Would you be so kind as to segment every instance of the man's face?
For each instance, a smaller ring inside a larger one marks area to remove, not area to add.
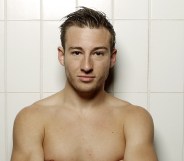
[[[95,29],[91,29],[87,27],[83,28],[73,26],[68,28],[65,39],[66,40],[65,45],[65,51],[62,49],[59,50],[59,59],[62,65],[64,65],[68,83],[76,90],[80,92],[93,92],[104,88],[105,81],[108,76],[109,70],[115,63],[116,53],[116,49],[111,53],[110,46],[110,35],[109,31],[104,28]]]

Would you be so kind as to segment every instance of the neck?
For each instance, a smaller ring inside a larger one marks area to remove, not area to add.
[[[107,94],[106,93],[103,88],[94,91],[82,92],[78,91],[74,89],[68,84],[67,84],[63,90],[64,98],[65,103],[66,103],[73,107],[84,108],[96,107],[100,105],[104,100]]]

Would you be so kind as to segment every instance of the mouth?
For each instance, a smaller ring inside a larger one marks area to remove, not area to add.
[[[78,76],[78,77],[80,81],[85,82],[90,82],[94,80],[95,78],[95,76],[81,75]]]

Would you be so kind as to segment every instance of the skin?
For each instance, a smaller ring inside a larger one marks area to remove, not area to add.
[[[116,50],[110,51],[110,34],[105,28],[91,29],[87,27],[81,28],[74,26],[68,29],[66,36],[65,50],[61,47],[58,48],[58,57],[60,62],[65,68],[67,79],[65,87],[63,90],[47,98],[37,102],[32,105],[21,110],[15,119],[13,137],[13,149],[11,161],[100,161],[158,161],[153,146],[153,135],[154,131],[152,118],[148,112],[143,108],[132,105],[129,103],[118,99],[109,94],[104,91],[104,84],[108,75],[109,69],[113,67],[116,61]]]

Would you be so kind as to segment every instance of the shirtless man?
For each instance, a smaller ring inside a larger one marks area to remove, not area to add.
[[[109,69],[113,67],[116,61],[115,36],[113,27],[102,13],[88,8],[83,8],[67,16],[65,21],[61,26],[61,37],[62,47],[58,47],[58,57],[60,62],[65,68],[66,75],[67,79],[66,84],[64,89],[52,96],[37,102],[32,105],[21,110],[15,119],[13,139],[13,149],[11,161],[118,161],[122,160],[127,161],[158,161],[153,146],[154,131],[152,119],[148,112],[142,108],[132,105],[129,103],[118,99],[109,94],[104,91],[104,85],[109,73]]]

